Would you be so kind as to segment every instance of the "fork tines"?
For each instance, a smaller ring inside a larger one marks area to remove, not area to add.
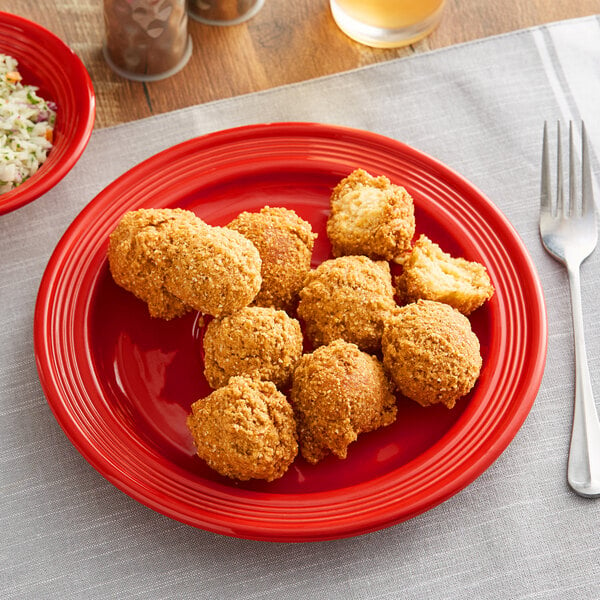
[[[557,134],[556,203],[553,198],[551,180],[550,154],[548,136],[548,123],[544,122],[541,204],[541,209],[550,212],[554,217],[561,216],[576,216],[586,212],[592,210],[594,202],[593,198],[592,181],[588,141],[584,123],[581,124],[581,194],[577,194],[578,181],[577,172],[577,152],[574,132],[573,121],[569,121],[569,192],[567,201],[565,201],[563,178],[561,123],[557,121]],[[579,195],[582,199],[581,204],[576,201]]]

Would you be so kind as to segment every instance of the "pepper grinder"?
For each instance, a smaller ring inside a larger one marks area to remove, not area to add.
[[[169,77],[183,68],[191,56],[192,44],[187,28],[188,22],[186,0],[104,0],[105,41],[103,47],[104,58],[114,72],[125,78],[137,81],[155,81]]]
[[[189,0],[188,11],[191,18],[202,23],[212,25],[235,25],[243,22],[251,18],[262,8],[265,0]]]

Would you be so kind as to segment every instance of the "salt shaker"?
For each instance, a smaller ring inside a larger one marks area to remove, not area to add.
[[[210,25],[235,25],[243,22],[251,18],[262,8],[265,0],[189,0],[189,16],[195,20]]]
[[[122,77],[137,81],[153,81],[169,77],[184,67],[191,55],[192,45],[187,29],[188,22],[186,0],[104,0],[105,42],[103,48],[105,58],[110,67]]]

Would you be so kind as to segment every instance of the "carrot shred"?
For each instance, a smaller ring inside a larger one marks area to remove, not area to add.
[[[21,81],[22,77],[20,73],[16,71],[11,71],[6,74],[6,77],[9,82],[16,83]]]

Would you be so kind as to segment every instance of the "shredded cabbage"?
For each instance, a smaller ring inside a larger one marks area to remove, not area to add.
[[[38,96],[36,86],[21,84],[17,60],[5,54],[0,54],[0,193],[10,191],[36,172],[45,159],[52,146],[52,136],[56,115],[56,105]]]

